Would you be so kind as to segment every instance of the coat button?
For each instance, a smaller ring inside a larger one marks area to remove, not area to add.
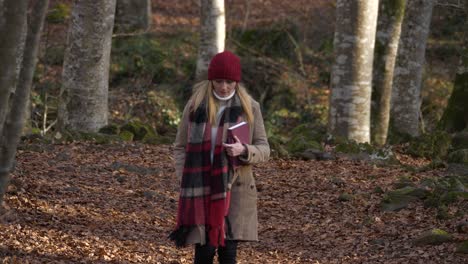
[[[241,186],[241,182],[237,182],[236,184],[237,186]]]
[[[253,156],[255,156],[255,153],[253,153]]]
[[[254,189],[254,185],[252,185],[249,187],[253,190]]]

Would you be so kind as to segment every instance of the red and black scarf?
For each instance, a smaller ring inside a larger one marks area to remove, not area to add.
[[[218,124],[218,131],[215,142],[213,162],[211,162],[211,131],[212,125],[209,121],[206,102],[202,102],[198,108],[190,113],[188,131],[185,160],[181,184],[176,229],[168,236],[178,247],[185,246],[188,234],[196,227],[206,231],[208,242],[215,247],[224,245],[226,231],[225,220],[229,210],[230,194],[230,185],[233,175],[233,169],[227,159],[222,143],[225,138],[224,127],[228,127],[241,121],[243,111],[238,94],[229,100]]]

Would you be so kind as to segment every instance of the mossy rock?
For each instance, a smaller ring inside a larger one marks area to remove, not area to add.
[[[120,131],[119,127],[117,125],[113,124],[110,124],[105,126],[100,129],[99,128],[99,133],[111,135],[118,135]]]
[[[394,188],[401,189],[399,188],[410,187],[415,187],[415,185],[412,181],[408,175],[403,175],[398,178],[398,181],[393,184]]]
[[[430,134],[424,134],[419,137],[411,139],[407,152],[411,155],[418,157],[441,158],[446,157],[451,146],[451,135],[444,131],[437,131]]]
[[[301,135],[296,137],[295,137],[288,143],[287,148],[288,152],[294,155],[302,153],[308,149],[313,149],[322,150],[323,148],[319,142],[312,140],[309,139]]]
[[[388,192],[384,196],[381,205],[381,209],[384,211],[396,211],[407,207],[410,202],[418,199],[419,193],[420,192],[417,188],[408,186],[403,188]]]
[[[347,193],[343,193],[339,195],[338,200],[340,201],[347,202],[345,201],[350,201],[354,199],[354,196],[351,194]]]
[[[134,137],[134,134],[131,132],[126,130],[119,132],[119,137],[124,141],[130,142],[133,141]]]
[[[283,141],[277,136],[272,136],[268,138],[268,139],[271,151],[271,155],[272,157],[283,158],[289,158],[289,153],[285,147]]]
[[[156,133],[154,129],[149,125],[143,123],[139,121],[133,121],[126,124],[119,129],[122,131],[128,131],[130,132],[134,135],[133,140],[142,140],[145,136],[150,135],[156,135]]]
[[[174,139],[174,138],[167,136],[163,136],[152,134],[147,134],[142,140],[143,143],[156,145],[165,144],[169,144],[173,143]]]
[[[122,140],[117,136],[113,135],[108,135],[100,133],[84,132],[80,132],[80,139],[83,140],[88,141],[92,141],[98,144],[109,144],[113,142],[120,141]]]
[[[468,149],[461,149],[450,153],[448,157],[448,161],[452,163],[459,163],[463,164],[468,165]]]
[[[315,126],[308,123],[306,124],[301,124],[292,129],[290,134],[293,136],[303,136],[308,139],[313,141],[320,142],[324,141],[324,140],[326,136],[326,130],[323,129],[323,127]]]
[[[447,206],[443,205],[437,209],[437,213],[436,218],[442,220],[446,220],[451,218],[451,214],[450,216]]]
[[[452,147],[457,150],[460,149],[468,149],[468,132],[462,132],[455,134],[452,139]]]
[[[458,245],[456,249],[456,252],[459,253],[468,254],[468,240],[466,241],[465,241],[459,244]]]
[[[443,230],[439,229],[433,229],[424,233],[412,242],[416,245],[439,245],[443,243],[448,242],[452,240],[452,236],[450,234]]]

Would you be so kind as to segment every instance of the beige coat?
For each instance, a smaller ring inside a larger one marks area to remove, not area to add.
[[[247,241],[258,241],[257,197],[257,191],[254,177],[252,171],[252,164],[267,161],[269,158],[270,150],[260,109],[259,103],[252,99],[252,107],[254,118],[254,125],[250,127],[250,134],[251,142],[247,143],[248,154],[244,160],[247,164],[238,168],[235,173],[232,184],[230,209],[228,217],[233,236],[228,239]],[[185,157],[185,146],[187,142],[188,119],[189,109],[188,103],[184,110],[182,119],[178,131],[174,145],[175,168],[177,177],[181,180]],[[198,229],[192,231],[188,237],[187,244],[193,244],[198,243],[205,244],[206,241],[204,229]]]

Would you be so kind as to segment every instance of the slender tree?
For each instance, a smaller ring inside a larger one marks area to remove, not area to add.
[[[10,96],[14,89],[17,76],[16,72],[17,68],[17,61],[16,57],[17,47],[21,45],[21,41],[23,29],[26,22],[26,18],[27,0],[4,0],[2,10],[3,16],[3,25],[0,29],[0,36],[2,36],[2,40],[0,43],[0,61],[2,65],[0,75],[0,132],[3,131],[6,117],[9,107]]]
[[[449,99],[447,107],[444,112],[439,125],[448,132],[455,132],[464,131],[468,132],[468,60],[468,19],[465,19],[465,23],[461,48],[459,67],[455,78],[453,91]],[[468,18],[468,0],[464,0],[465,12],[465,18]]]
[[[224,50],[225,44],[226,27],[225,22],[225,15],[224,0],[201,0],[200,11],[200,39],[196,69],[196,80],[206,79],[207,70],[211,58],[216,54]]]
[[[385,145],[387,138],[390,114],[390,107],[394,69],[404,12],[406,4],[406,0],[381,0],[380,2],[377,29],[375,55],[374,54],[373,86],[372,99],[374,107],[372,113],[373,126],[372,127],[372,142],[379,146]]]
[[[434,0],[408,0],[403,22],[393,80],[392,111],[392,127],[399,133],[417,137],[420,133],[420,125],[421,87],[423,70],[424,66],[426,45],[429,32]]]
[[[334,48],[335,58],[331,78],[331,89],[329,113],[329,132],[336,137],[341,137],[359,142],[370,142],[370,112],[372,77],[372,69],[376,29],[378,10],[378,1],[356,0],[338,0],[336,11],[336,26],[334,40]]]
[[[8,185],[10,172],[12,169],[19,139],[25,122],[25,113],[27,109],[34,72],[37,60],[37,53],[40,40],[40,35],[44,21],[46,12],[48,6],[49,0],[35,1],[28,23],[24,52],[17,85],[12,99],[11,106],[7,115],[6,121],[1,131],[0,150],[0,203]],[[5,0],[6,4],[10,2],[18,5],[14,15],[21,17],[21,21],[26,21],[26,15],[27,1],[13,1]],[[21,28],[23,25],[17,25],[17,28]],[[17,40],[23,41],[20,36]],[[14,64],[10,67],[17,67]],[[5,18],[8,22],[9,17]],[[19,42],[17,45],[21,45]]]
[[[58,125],[61,130],[68,129],[95,132],[108,123],[108,85],[111,44],[116,0],[97,1],[91,0],[81,0],[75,2],[72,12],[68,35],[68,40],[64,60],[62,79],[62,85],[60,93],[58,115]]]

